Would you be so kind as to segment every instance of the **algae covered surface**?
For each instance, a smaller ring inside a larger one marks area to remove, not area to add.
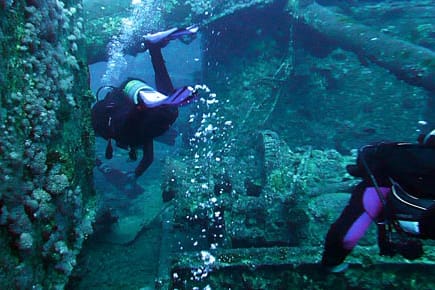
[[[81,2],[73,1],[62,2],[54,1],[1,1],[1,21],[0,45],[1,53],[1,133],[0,150],[1,184],[0,188],[1,222],[0,234],[2,249],[0,285],[2,289],[51,289],[64,287],[76,263],[76,258],[86,237],[92,232],[92,223],[95,213],[95,193],[92,182],[92,174],[94,147],[89,108],[93,98],[88,88],[88,79],[84,46],[84,20]]]

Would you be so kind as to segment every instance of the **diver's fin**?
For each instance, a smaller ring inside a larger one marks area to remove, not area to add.
[[[191,100],[197,96],[197,91],[193,88],[189,86],[185,86],[175,90],[173,94],[172,94],[165,100],[165,104],[178,106],[186,104],[190,102]]]
[[[169,38],[171,34],[176,32],[179,29],[175,28],[173,28],[171,29],[151,34],[148,34],[144,36],[144,38],[147,43],[154,44],[162,43],[163,42],[171,40]]]
[[[185,43],[189,43],[193,38],[183,37],[184,36],[193,36],[199,31],[199,26],[195,25],[190,26],[185,28],[172,28],[164,31],[153,33],[149,33],[138,38],[129,46],[124,50],[125,53],[134,56],[138,53],[143,52],[152,47],[159,47],[161,48],[167,45],[171,40],[180,39]]]
[[[185,27],[187,28],[178,29],[172,33],[168,36],[169,40],[174,40],[186,35],[192,35],[197,33],[199,29],[199,26],[195,25],[191,25],[193,26]]]
[[[334,266],[328,267],[327,270],[330,273],[342,273],[346,271],[349,267],[349,264],[347,263],[341,263],[341,264]]]
[[[197,94],[196,90],[189,86],[185,86],[175,90],[170,96],[166,96],[160,93],[153,91],[140,90],[139,95],[147,108],[153,108],[164,105],[178,106],[186,104],[192,100]]]
[[[173,28],[163,31],[151,34],[148,34],[144,36],[145,42],[152,45],[156,45],[160,44],[161,46],[165,46],[169,41],[174,40],[186,35],[192,35],[196,33],[199,29],[198,25],[193,25],[188,27],[179,29],[180,28]]]

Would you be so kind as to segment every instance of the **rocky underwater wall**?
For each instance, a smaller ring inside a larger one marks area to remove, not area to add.
[[[90,108],[93,98],[88,89],[88,74],[85,56],[84,36],[81,0],[55,0],[27,1],[0,0],[0,7],[0,152],[0,289],[62,289],[67,282],[85,238],[92,232],[94,197],[92,170],[94,159],[94,139],[90,124]]]

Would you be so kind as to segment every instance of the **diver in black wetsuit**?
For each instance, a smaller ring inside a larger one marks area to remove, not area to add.
[[[198,27],[192,26],[184,29],[175,28],[144,36],[128,53],[134,53],[149,50],[155,75],[157,90],[155,90],[144,82],[137,79],[128,79],[119,87],[102,87],[97,91],[97,102],[92,109],[92,124],[96,135],[108,140],[105,157],[109,159],[112,158],[113,152],[111,141],[115,140],[118,147],[129,150],[129,156],[131,160],[137,160],[136,149],[142,148],[143,156],[131,177],[140,177],[153,162],[153,139],[163,134],[168,130],[178,117],[178,107],[187,103],[195,97],[196,93],[193,88],[185,86],[175,91],[165,65],[161,50],[171,40],[176,39],[184,35],[191,35],[197,33]],[[98,100],[98,96],[102,88],[108,88],[109,92],[103,100]]]
[[[382,142],[374,145],[365,146],[360,149],[356,165],[350,165],[346,168],[350,174],[363,179],[354,189],[349,203],[329,230],[326,239],[322,262],[331,272],[341,272],[347,268],[347,264],[343,262],[373,221],[377,222],[378,230],[378,243],[380,250],[380,255],[392,256],[396,254],[400,254],[407,259],[412,260],[420,257],[423,253],[422,245],[420,239],[435,239],[435,129],[426,135],[420,135],[418,144],[404,143],[397,142],[389,143]]]

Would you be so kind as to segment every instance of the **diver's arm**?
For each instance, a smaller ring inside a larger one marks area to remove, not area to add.
[[[396,149],[398,142],[385,142],[383,141],[372,144],[363,146],[359,150],[356,165],[358,169],[353,172],[348,172],[352,175],[356,177],[369,178],[369,174],[372,174],[377,177],[381,178],[387,176],[389,172],[385,172],[385,162],[386,158],[390,155],[391,151]],[[368,169],[371,172],[367,172]]]
[[[138,177],[142,175],[148,168],[152,163],[154,154],[153,149],[153,141],[152,139],[147,142],[147,143],[143,145],[143,156],[141,160],[135,170],[135,177]]]

